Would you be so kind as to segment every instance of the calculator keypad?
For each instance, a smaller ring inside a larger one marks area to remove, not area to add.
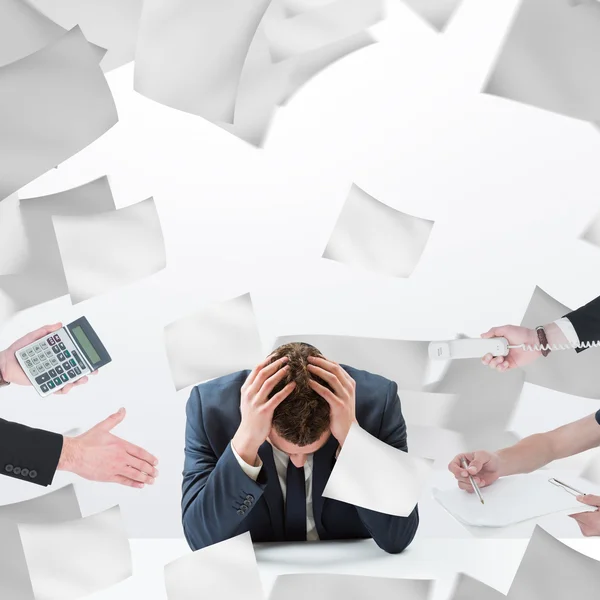
[[[83,362],[70,338],[66,334],[64,342],[59,334],[54,334],[46,338],[38,341],[20,351],[18,356],[24,369],[28,372],[29,377],[38,385],[41,392],[45,394],[61,388],[71,380],[79,378],[84,372],[89,372],[89,368]]]

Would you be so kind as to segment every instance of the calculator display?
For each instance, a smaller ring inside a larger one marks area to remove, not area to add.
[[[71,331],[78,343],[89,359],[94,365],[102,360],[92,344],[89,339],[85,334],[83,330],[80,326],[75,326]]]

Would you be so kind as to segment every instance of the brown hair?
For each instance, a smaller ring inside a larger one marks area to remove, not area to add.
[[[330,389],[329,385],[320,378],[310,373],[307,368],[309,356],[322,356],[319,350],[309,344],[298,342],[293,342],[281,346],[274,351],[271,362],[283,357],[288,357],[289,373],[273,390],[270,397],[280,391],[291,381],[295,382],[296,386],[290,395],[275,409],[273,419],[273,426],[278,434],[290,443],[300,446],[307,446],[317,441],[329,427],[330,419],[330,405],[307,384],[311,378]]]

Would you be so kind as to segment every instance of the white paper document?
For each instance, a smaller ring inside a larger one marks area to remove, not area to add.
[[[0,204],[0,276],[16,273],[22,269],[27,255],[27,242],[22,220],[18,195],[16,193],[3,200]]]
[[[402,0],[409,6],[427,22],[438,31],[444,30],[453,15],[461,0]]]
[[[103,512],[81,519],[56,523],[19,524],[19,531],[34,593],[35,600],[75,600],[89,594],[105,589],[122,581],[132,575],[132,566],[130,548],[119,507],[116,506]]]
[[[450,600],[505,600],[506,596],[495,589],[467,575],[460,573],[458,577]]]
[[[53,222],[69,293],[74,304],[108,292],[154,274],[166,266],[165,247],[159,217],[154,202],[152,198],[119,210],[78,216],[54,216]]]
[[[267,357],[262,347],[250,296],[247,294],[209,306],[199,312],[169,324],[165,329],[165,345],[173,380],[177,391],[187,386],[228,374],[237,370],[252,369]]]
[[[592,122],[600,122],[600,80],[597,75],[600,58],[600,3],[596,1],[550,0],[523,0],[516,15],[484,91],[488,93],[572,117]]]
[[[549,514],[569,510],[576,512],[589,511],[589,507],[577,501],[575,497],[563,489],[552,484],[548,481],[551,476],[548,471],[523,475],[518,475],[502,478],[489,486],[482,487],[481,491],[485,504],[481,503],[476,495],[468,493],[457,486],[449,489],[441,490],[434,487],[433,496],[448,512],[465,525],[481,527],[504,527]],[[585,483],[578,478],[573,478],[565,482],[577,489],[585,489]]]
[[[180,558],[165,566],[165,584],[168,600],[226,599],[242,598],[246,600],[265,600],[250,533],[247,532],[237,536],[201,549]]]
[[[314,573],[280,575],[276,580],[268,600],[329,600],[335,598],[346,600],[362,600],[366,599],[387,600],[428,600],[432,586],[432,582],[428,580],[418,580],[349,575]]]
[[[98,63],[98,56],[79,29],[75,27],[52,43],[22,59],[0,67],[0,201],[83,149],[115,125],[118,119],[115,105],[110,90]]]
[[[323,257],[354,267],[396,277],[409,277],[416,266],[425,248],[433,226],[433,221],[405,214],[380,202],[355,185],[353,185],[324,252]]]
[[[530,383],[565,393],[588,398],[600,399],[600,347],[586,349],[579,353],[570,349],[562,351],[551,352],[549,356],[542,360],[538,360],[524,367],[526,381]],[[521,325],[525,327],[534,328],[540,324],[549,323],[571,312],[568,308],[560,303],[540,288],[536,287],[529,304]]]
[[[423,488],[431,473],[432,462],[422,458],[414,457],[385,443],[362,429],[355,422],[350,430],[324,490],[323,496],[386,514],[403,517],[409,516],[415,508]]]
[[[580,238],[600,248],[600,214],[598,214],[592,221],[583,233]]]
[[[600,563],[593,559],[576,551],[558,540],[538,526],[535,530],[507,595],[509,600],[556,600],[596,598],[600,587]]]

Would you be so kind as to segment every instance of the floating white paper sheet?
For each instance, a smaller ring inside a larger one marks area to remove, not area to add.
[[[459,4],[462,0],[402,0],[409,6],[427,22],[438,31],[444,30]]]
[[[450,600],[505,600],[506,596],[493,588],[467,575],[460,573],[458,578]]]
[[[581,478],[588,480],[596,484],[600,485],[600,450],[595,450],[587,464],[580,474]]]
[[[451,458],[464,451],[466,445],[464,436],[458,432],[438,427],[416,425],[412,425],[407,420],[407,441],[410,455],[430,459],[436,461],[441,461],[444,465],[448,463]]]
[[[99,66],[97,53],[88,43],[79,28],[75,27],[57,40],[29,56],[0,68],[0,201],[84,148],[111,128],[118,120],[116,109],[110,90]]]
[[[25,232],[23,227],[18,195],[15,193],[0,203],[0,275],[14,274],[21,270],[26,259],[27,253],[27,246]]]
[[[135,90],[156,101],[171,107],[201,116],[211,121],[220,121],[233,124],[236,98],[241,75],[248,51],[270,0],[198,0],[194,2],[179,0],[145,0],[143,8],[135,58]]]
[[[65,34],[65,30],[33,7],[27,0],[3,0],[0,4],[0,67],[19,60],[49,44]]]
[[[214,599],[220,598],[225,599],[244,598],[244,600],[265,600],[250,534],[247,532],[240,535],[201,549],[176,560],[165,566],[165,583],[168,600],[198,600],[199,598]]]
[[[575,2],[568,0],[523,0],[484,91],[488,93],[587,121],[600,122],[600,81],[597,74],[600,57],[600,2]]]
[[[278,62],[306,52],[313,51],[333,43],[340,41],[364,31],[384,18],[384,3],[380,0],[335,0],[322,6],[308,10],[296,16],[277,22],[268,23],[265,30],[273,60]]]
[[[9,505],[0,506],[0,598],[14,600],[36,600],[30,578],[17,523],[56,523],[81,518],[81,512],[73,486],[69,485],[55,491],[33,499]]]
[[[597,215],[584,232],[580,238],[584,240],[599,247],[600,247],[600,214]]]
[[[53,217],[53,223],[72,302],[77,303],[129,284],[156,273],[166,266],[166,258],[162,231],[154,200],[151,198],[120,210],[79,216],[67,216]]]
[[[117,584],[132,575],[132,566],[130,548],[119,507],[116,506],[103,512],[81,519],[57,523],[19,524],[19,531],[36,600],[74,600]]]
[[[246,294],[235,298],[209,306],[195,314],[181,319],[170,324],[165,328],[165,345],[173,380],[177,391],[187,386],[244,369],[252,369],[266,357],[262,347],[250,296]]]
[[[428,600],[432,586],[430,581],[350,575],[328,574],[309,574],[303,573],[280,575],[276,580],[270,595],[269,600],[276,600],[327,600],[338,598],[346,600],[361,600],[369,598],[380,600],[398,600],[402,598],[409,600]]]
[[[103,177],[78,187],[44,197],[21,199],[19,207],[25,246],[17,274],[9,277],[0,277],[0,292],[12,299],[14,310],[20,310],[66,295],[68,290],[59,249],[52,223],[52,215],[84,215],[104,211],[114,210],[115,206],[107,177]],[[4,209],[4,204],[13,201],[8,199],[1,203],[0,215]],[[12,237],[21,230],[15,228]],[[0,230],[5,229],[0,224]]]
[[[458,394],[444,393],[437,394],[429,392],[406,390],[400,390],[399,395],[401,403],[402,412],[407,424],[434,427],[446,427],[449,419],[456,407],[459,398]]]
[[[359,369],[365,370],[385,377],[396,382],[401,390],[421,390],[424,384],[428,363],[428,342],[344,336],[309,334],[307,335],[291,335],[278,337],[273,345],[273,349],[285,344],[293,342],[303,342],[315,346],[328,359]]]
[[[600,399],[600,348],[590,348],[580,353],[570,350],[553,352],[543,360],[538,360],[524,368],[526,381],[530,383],[580,397]],[[521,325],[530,328],[549,323],[565,315],[571,311],[537,286],[529,304]]]
[[[596,598],[600,587],[600,563],[589,557],[579,553],[559,541],[538,526],[532,536],[507,596],[509,600],[564,600],[568,598]]]
[[[408,215],[379,202],[357,186],[353,185],[324,252],[323,257],[355,267],[397,277],[409,277],[417,264],[424,250],[434,222]]]
[[[414,457],[385,443],[368,433],[357,425],[353,423],[324,490],[323,496],[386,514],[403,517],[409,516],[414,509],[431,472],[432,466],[431,461],[421,458]],[[378,465],[375,470],[372,465]]]
[[[56,23],[67,29],[79,24],[87,40],[107,50],[106,54],[101,62],[101,66],[104,72],[114,69],[134,59],[136,38],[142,9],[143,0],[28,0],[36,7]]]
[[[433,496],[448,512],[465,525],[481,527],[504,527],[535,518],[569,509],[575,512],[583,512],[589,510],[587,506],[577,501],[575,496],[548,482],[550,475],[546,472],[518,475],[499,479],[493,485],[481,487],[481,492],[486,504],[481,504],[476,494],[470,494],[457,486],[447,490],[433,489]],[[565,482],[580,490],[586,485],[577,478]]]

